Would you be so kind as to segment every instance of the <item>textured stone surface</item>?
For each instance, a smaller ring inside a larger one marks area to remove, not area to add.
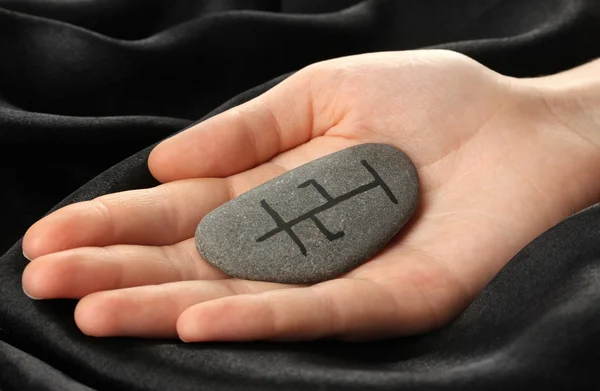
[[[337,277],[370,259],[396,234],[412,215],[418,203],[419,185],[417,173],[412,163],[404,153],[394,147],[383,144],[361,144],[310,162],[245,193],[212,211],[198,225],[195,237],[198,250],[205,260],[231,276],[246,279],[290,283],[314,283]]]

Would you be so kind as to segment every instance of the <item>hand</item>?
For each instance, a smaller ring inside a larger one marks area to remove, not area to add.
[[[112,194],[62,208],[34,224],[25,235],[23,249],[32,261],[23,273],[23,288],[34,298],[80,298],[74,317],[82,332],[96,336],[179,337],[186,341],[333,338],[366,340],[424,332],[446,324],[464,309],[495,275],[528,242],[569,215],[599,200],[599,139],[591,139],[592,121],[579,111],[567,111],[570,102],[544,82],[512,79],[495,73],[465,56],[445,51],[416,51],[371,54],[337,59],[308,66],[259,97],[190,128],[156,146],[149,159],[150,172],[163,184],[155,188]],[[229,278],[205,262],[196,251],[193,238],[195,227],[205,214],[222,203],[274,177],[317,158],[357,144],[370,142],[389,143],[405,151],[418,168],[422,192],[419,208],[411,222],[378,256],[342,277],[311,286],[294,286]]]

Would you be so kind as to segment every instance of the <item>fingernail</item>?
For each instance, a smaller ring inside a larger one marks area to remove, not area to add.
[[[36,300],[40,300],[42,299],[33,296],[26,291],[24,287],[22,287],[24,294],[31,299]]]
[[[28,256],[27,255],[23,250],[22,252],[23,256],[29,261],[32,261],[32,259]]]

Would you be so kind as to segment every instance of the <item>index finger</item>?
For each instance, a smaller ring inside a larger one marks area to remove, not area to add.
[[[182,179],[208,177],[226,177],[254,167],[269,160],[276,155],[306,142],[322,134],[336,122],[335,117],[322,114],[328,111],[318,102],[327,102],[329,99],[320,99],[316,102],[311,91],[313,83],[313,72],[305,69],[293,75],[260,96],[198,124],[160,143],[151,153],[149,159],[149,167],[155,178],[162,182],[168,182]]]

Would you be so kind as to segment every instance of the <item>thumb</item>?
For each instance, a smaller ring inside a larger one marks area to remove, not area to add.
[[[149,159],[149,168],[156,179],[165,182],[190,178],[211,177],[225,177],[247,170],[269,160],[280,153],[293,148],[323,134],[333,124],[323,118],[314,118],[312,113],[322,113],[326,111],[316,107],[312,97],[313,72],[310,67],[298,72],[258,97],[204,121],[160,143],[151,153]]]

